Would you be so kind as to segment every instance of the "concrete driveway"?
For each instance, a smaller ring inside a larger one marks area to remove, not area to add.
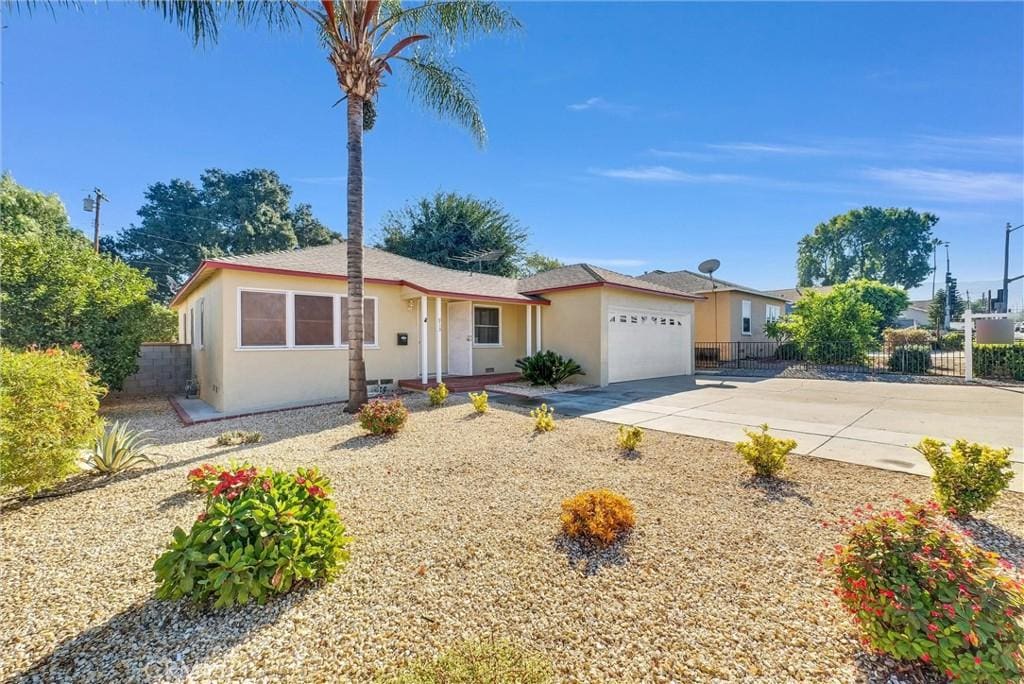
[[[797,453],[929,476],[932,472],[924,458],[910,447],[926,435],[950,441],[960,437],[994,446],[1011,446],[1016,476],[1011,489],[1024,492],[1024,391],[1020,388],[778,378],[744,378],[685,376],[619,383],[603,388],[566,393],[546,398],[558,413],[731,442],[746,439],[743,430],[768,422],[774,434],[798,440]]]

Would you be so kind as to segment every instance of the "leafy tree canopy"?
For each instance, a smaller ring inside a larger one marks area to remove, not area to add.
[[[798,284],[802,286],[839,284],[853,279],[864,278],[909,289],[920,285],[931,271],[932,239],[931,230],[939,218],[929,213],[919,213],[911,209],[881,208],[867,206],[834,217],[816,227],[813,232],[800,240],[798,248]]]
[[[174,314],[148,298],[154,284],[139,271],[111,256],[95,253],[91,243],[82,233],[71,227],[65,210],[58,197],[33,191],[18,184],[7,174],[0,178],[0,251],[4,255],[0,267],[0,307],[3,311],[2,336],[5,345],[12,347],[68,345],[79,341],[92,359],[93,369],[106,384],[116,389],[121,387],[123,380],[137,369],[137,356],[140,342],[174,339]]]
[[[909,298],[907,293],[904,289],[865,279],[858,279],[849,282],[842,286],[852,288],[861,300],[870,305],[880,314],[878,333],[894,324],[901,314],[909,305]]]
[[[145,270],[156,283],[157,296],[165,301],[172,297],[174,288],[168,278],[180,284],[207,258],[327,244],[339,236],[317,220],[308,204],[290,205],[292,191],[275,172],[264,169],[252,169],[233,173],[211,168],[201,175],[199,188],[189,180],[176,179],[151,185],[146,192],[146,203],[138,212],[142,224],[130,226],[113,239],[104,239],[103,250],[113,252],[135,267]]]
[[[510,277],[518,276],[523,265],[527,234],[516,219],[506,212],[493,200],[480,200],[471,196],[440,192],[385,215],[378,247],[393,253],[449,268],[476,271]],[[472,252],[499,250],[503,253],[499,259],[481,264],[458,261],[456,257]]]
[[[564,266],[565,264],[558,259],[544,255],[538,252],[529,253],[524,259],[520,274],[524,277],[551,270]]]
[[[936,292],[929,306],[929,320],[931,328],[939,330],[945,326],[946,293],[946,289],[939,289]],[[966,301],[962,298],[957,289],[954,289],[951,296],[950,321],[962,319],[966,309]]]
[[[865,300],[863,284],[852,283],[838,286],[827,294],[820,294],[812,291],[797,302],[792,313],[768,325],[765,331],[772,337],[780,341],[796,343],[809,360],[821,363],[854,363],[863,361],[867,351],[877,346],[878,336],[883,318],[876,308]]]

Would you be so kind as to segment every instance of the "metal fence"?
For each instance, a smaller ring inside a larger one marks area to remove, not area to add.
[[[943,349],[927,345],[884,345],[874,350],[865,351],[850,341],[830,341],[801,346],[794,343],[760,342],[695,343],[695,362],[697,370],[734,370],[780,372],[787,369],[836,373],[879,373],[964,377],[964,349]]]

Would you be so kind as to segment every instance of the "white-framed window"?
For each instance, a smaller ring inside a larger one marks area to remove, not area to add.
[[[241,350],[266,349],[347,349],[347,296],[329,293],[281,290],[266,290],[251,288],[239,288],[237,304],[237,348]],[[379,309],[377,297],[364,297],[364,347],[378,349]]]
[[[481,346],[501,347],[502,343],[501,318],[501,308],[496,306],[490,306],[474,305],[474,345]]]
[[[751,300],[741,300],[741,335],[752,335],[751,320]]]
[[[195,324],[194,307],[190,307],[188,311],[188,343],[194,344],[195,340]]]
[[[195,336],[196,345],[198,349],[203,349],[205,341],[205,298],[200,298],[197,303],[198,313],[198,322],[196,323]]]
[[[778,320],[781,316],[781,307],[778,305],[766,304],[765,309],[765,319],[766,323]]]

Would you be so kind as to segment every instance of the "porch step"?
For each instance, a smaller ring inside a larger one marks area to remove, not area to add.
[[[497,373],[484,375],[464,376],[443,376],[443,382],[451,392],[458,393],[483,390],[486,385],[517,381],[521,378],[521,373]],[[436,387],[436,380],[431,380],[427,383],[422,383],[420,379],[414,379],[399,380],[399,386],[406,389],[423,391],[428,388]]]

